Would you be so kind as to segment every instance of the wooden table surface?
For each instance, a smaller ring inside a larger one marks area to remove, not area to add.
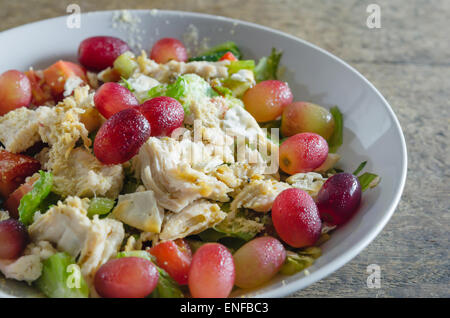
[[[405,134],[408,151],[408,178],[402,199],[394,215],[383,231],[361,254],[335,273],[292,296],[303,297],[450,297],[449,226],[449,209],[450,205],[449,184],[450,165],[449,161],[450,79],[450,0],[369,0],[282,0],[231,0],[223,1],[201,0],[194,1],[178,0],[100,0],[92,1],[72,0],[68,1],[32,0],[15,1],[0,0],[0,31],[34,21],[64,15],[68,4],[79,3],[83,12],[116,9],[172,9],[207,13],[225,16],[258,23],[292,34],[315,44],[342,58],[356,68],[376,86],[390,103],[399,119]],[[381,29],[370,29],[365,25],[368,14],[365,9],[371,3],[379,4],[381,11]],[[366,269],[369,264],[378,264],[381,269],[381,289],[369,289],[366,284],[367,274]]]

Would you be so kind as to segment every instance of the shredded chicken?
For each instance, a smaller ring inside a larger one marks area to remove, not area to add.
[[[229,61],[213,62],[208,62],[202,61],[185,63],[176,61],[173,60],[165,64],[159,64],[147,57],[146,53],[142,50],[142,54],[137,59],[140,71],[140,72],[157,80],[163,83],[167,83],[174,80],[178,75],[185,74],[196,74],[207,80],[215,78],[228,78],[228,67]]]
[[[0,260],[0,271],[4,274],[6,278],[9,278],[30,283],[36,280],[41,276],[43,267],[42,261],[48,258],[57,252],[49,242],[45,241],[41,241],[36,244],[31,242],[24,251],[24,255],[16,260]]]
[[[164,138],[160,139],[151,137],[142,147],[137,158],[136,165],[143,183],[148,190],[152,190],[155,194],[158,205],[167,209],[173,212],[179,212],[184,208],[194,201],[200,198],[207,198],[212,200],[225,202],[229,200],[227,193],[233,191],[226,184],[214,177],[206,174],[205,168],[211,166],[212,161],[216,167],[223,163],[221,156],[215,156],[213,147],[207,147],[202,143],[197,143],[184,139],[180,142],[170,138]]]
[[[221,210],[219,206],[205,200],[199,200],[191,204],[178,213],[167,213],[159,239],[163,241],[181,238],[201,232],[219,223],[226,218],[227,214]]]
[[[286,179],[286,182],[290,184],[293,187],[298,188],[305,191],[313,197],[316,197],[320,189],[327,179],[323,177],[320,173],[310,172],[308,173],[300,173],[293,175]]]
[[[124,237],[124,231],[122,223],[112,219],[100,219],[96,215],[92,221],[87,216],[87,210],[90,199],[81,199],[77,197],[68,197],[64,203],[60,202],[55,206],[49,209],[45,214],[37,216],[29,229],[30,236],[33,242],[48,241],[56,245],[58,250],[66,252],[75,258],[79,257],[78,263],[81,267],[81,271],[89,285],[98,268],[118,252]]]
[[[116,199],[122,187],[124,177],[122,165],[104,165],[92,154],[87,150],[83,148],[74,148],[71,152],[66,160],[61,163],[64,168],[53,172],[54,177],[53,182],[54,182],[53,191],[64,196],[73,195],[83,197],[104,196]]]
[[[24,107],[9,112],[5,116],[0,116],[0,141],[8,152],[19,153],[26,150],[40,140],[41,138],[38,132],[39,122],[37,112]]]
[[[288,184],[271,179],[265,180],[261,180],[255,179],[248,184],[244,186],[234,199],[231,204],[231,211],[236,211],[241,207],[247,208],[259,212],[267,212],[271,210],[274,201],[278,194],[287,189],[291,187]]]

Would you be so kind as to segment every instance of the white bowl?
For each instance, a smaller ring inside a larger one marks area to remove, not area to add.
[[[296,100],[306,100],[328,107],[338,105],[344,115],[344,144],[338,152],[343,156],[341,167],[352,172],[363,160],[368,160],[367,171],[376,172],[381,178],[381,183],[374,189],[365,192],[360,210],[350,222],[333,233],[331,239],[323,245],[323,254],[308,271],[289,277],[278,277],[260,289],[245,292],[245,296],[262,297],[281,297],[306,287],[332,273],[348,262],[365,248],[377,235],[389,220],[399,202],[406,178],[407,164],[406,146],[400,125],[389,104],[371,83],[349,65],[324,50],[293,36],[259,25],[221,17],[202,14],[172,11],[143,11],[129,11],[141,20],[138,26],[144,33],[130,27],[132,36],[121,28],[113,28],[113,11],[88,13],[81,15],[81,28],[69,29],[66,25],[67,17],[61,17],[30,24],[0,33],[0,42],[3,48],[0,52],[0,73],[10,69],[26,70],[31,66],[38,68],[46,67],[58,59],[76,60],[77,49],[80,42],[87,37],[98,35],[117,36],[129,41],[142,36],[142,48],[149,50],[153,42],[162,37],[173,37],[182,39],[191,24],[197,28],[200,39],[210,39],[210,44],[216,44],[229,40],[235,41],[242,50],[245,57],[255,59],[269,54],[273,46],[284,51],[282,63],[286,70],[283,79],[289,82]],[[22,283],[0,279],[0,296],[13,296],[28,297],[37,295],[36,291]]]

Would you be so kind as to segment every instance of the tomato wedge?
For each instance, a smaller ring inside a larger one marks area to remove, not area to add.
[[[77,76],[85,82],[87,82],[86,73],[85,69],[81,66],[77,64],[71,62],[65,61],[60,60],[48,68],[44,70],[44,77],[46,84],[50,86],[53,94],[57,96],[63,93],[64,91],[65,82],[72,76]]]
[[[18,210],[20,203],[21,199],[28,193],[33,189],[33,186],[35,182],[39,179],[39,175],[38,175],[31,177],[28,181],[20,186],[10,195],[8,199],[5,203],[5,207],[9,213],[10,217],[17,219],[18,219],[19,215]]]
[[[157,244],[157,245],[149,250],[149,253],[156,257],[157,261],[157,265],[164,269],[173,279],[181,285],[186,285],[188,282],[188,275],[192,257],[192,253],[190,248],[186,241],[182,239],[178,239],[174,241],[168,241]]]
[[[227,60],[232,61],[237,61],[238,59],[234,56],[232,52],[231,53],[230,51],[226,53],[218,60],[221,61]]]
[[[39,170],[41,166],[39,161],[31,157],[24,155],[18,154],[14,154],[4,150],[0,150],[0,195],[6,198],[24,182],[26,177],[31,176]]]

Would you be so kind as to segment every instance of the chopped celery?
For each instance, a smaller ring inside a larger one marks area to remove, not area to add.
[[[24,195],[20,202],[18,210],[19,212],[19,219],[23,224],[28,225],[32,223],[35,212],[37,212],[40,205],[49,194],[51,191],[53,183],[53,175],[49,172],[39,171],[40,177],[38,181],[34,185],[32,190],[28,193]]]
[[[244,69],[252,71],[255,69],[255,61],[253,60],[240,60],[236,61],[231,61],[229,65],[228,66],[228,71],[230,75],[238,72]]]
[[[281,51],[278,51],[274,48],[272,48],[271,56],[261,58],[258,63],[254,68],[255,78],[257,82],[269,80],[277,79],[277,75],[279,64],[283,54]]]
[[[128,79],[133,73],[138,66],[138,65],[134,58],[135,57],[133,53],[128,51],[121,55],[115,60],[113,65],[115,70],[119,73],[122,78]]]
[[[93,218],[94,215],[105,215],[109,213],[113,208],[115,204],[115,201],[111,199],[107,198],[93,198],[90,203],[89,207],[87,211],[88,215],[89,218]]]
[[[224,87],[228,88],[232,93],[233,98],[234,97],[241,98],[250,87],[251,89],[252,84],[251,82],[245,81],[245,82],[232,79],[233,78],[228,78],[223,81],[223,83]]]
[[[137,257],[146,259],[153,262],[154,261],[155,261],[154,257],[146,251],[142,250],[134,250],[136,251],[119,252],[116,256],[116,258],[133,257]]]
[[[329,148],[329,152],[331,153],[335,153],[342,144],[343,142],[343,116],[341,112],[337,106],[330,108],[330,111],[334,119],[335,125],[334,131],[328,142]]]
[[[52,256],[43,262],[43,269],[41,277],[35,282],[36,286],[47,296],[53,298],[87,298],[89,295],[89,289],[84,279],[78,266],[74,264],[73,258],[68,253],[57,253]]]

